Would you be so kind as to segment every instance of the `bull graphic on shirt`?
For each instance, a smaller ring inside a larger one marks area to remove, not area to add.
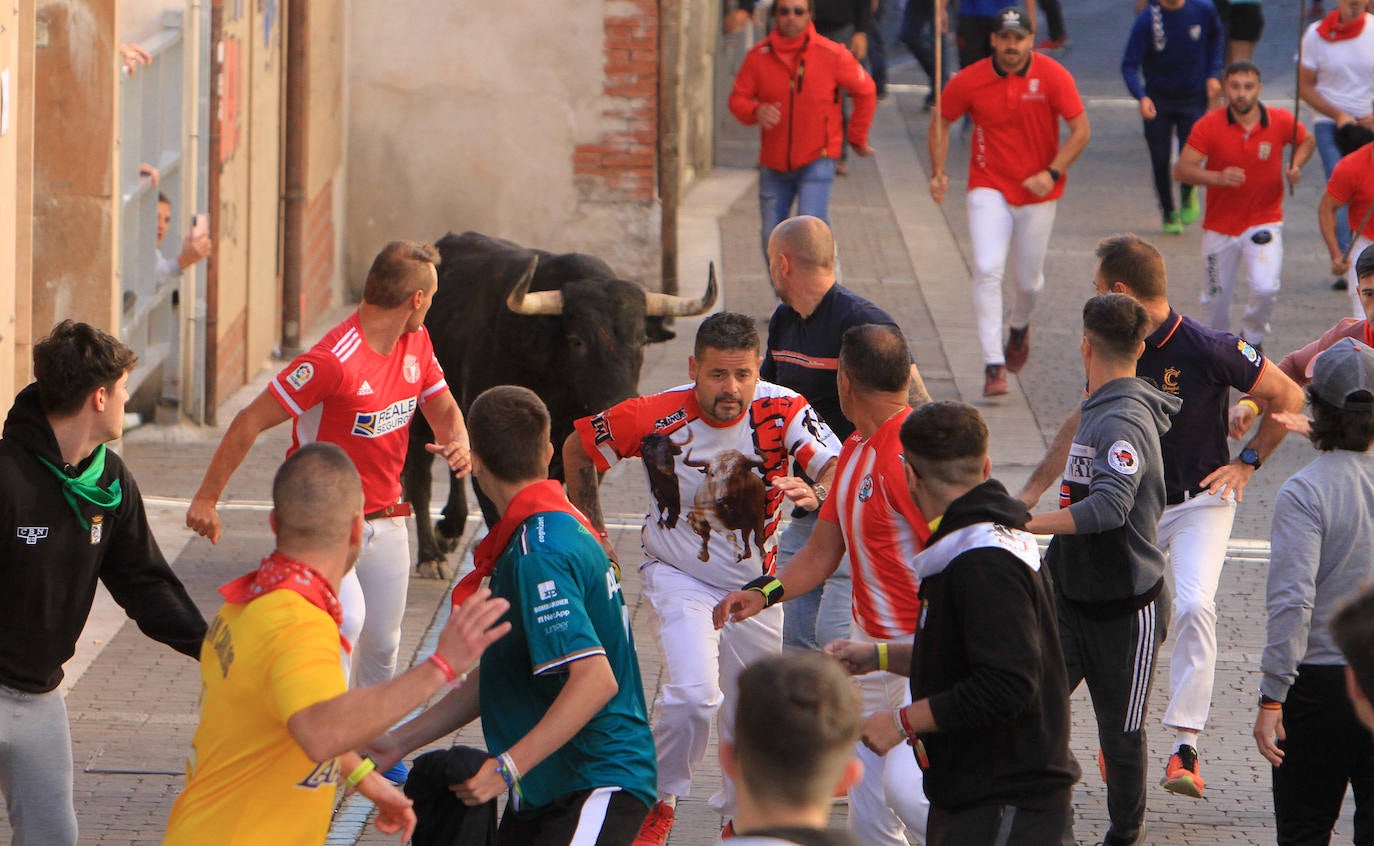
[[[750,534],[762,560],[764,556],[766,488],[762,478],[750,470],[764,471],[766,463],[735,450],[724,450],[708,461],[693,461],[690,450],[682,462],[687,466],[700,469],[707,477],[697,491],[688,518],[689,524],[702,540],[698,557],[703,563],[709,560],[708,548],[711,531],[715,529],[727,535],[734,547],[737,561],[751,557]],[[740,532],[737,540],[734,531]]]
[[[681,497],[676,472],[676,457],[682,454],[682,447],[691,442],[691,432],[688,431],[686,440],[680,443],[674,442],[669,434],[655,432],[642,438],[640,452],[647,477],[649,488],[655,502],[658,525],[670,529],[677,525],[681,510]]]

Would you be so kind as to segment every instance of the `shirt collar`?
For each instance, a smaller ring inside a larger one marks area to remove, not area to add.
[[[1260,113],[1260,126],[1266,129],[1269,125],[1269,117],[1267,109],[1262,102],[1256,103]],[[1238,123],[1228,105],[1226,109],[1227,121],[1229,125],[1235,125]]]
[[[1035,58],[1033,53],[1022,68],[1014,73],[1022,78],[1027,77],[1032,64]],[[996,75],[1001,78],[1005,78],[1011,75],[1001,69],[996,60],[994,55],[989,60]]]
[[[1171,308],[1168,317],[1151,335],[1146,338],[1146,345],[1158,349],[1163,347],[1171,338],[1181,323],[1182,317],[1179,313]]]

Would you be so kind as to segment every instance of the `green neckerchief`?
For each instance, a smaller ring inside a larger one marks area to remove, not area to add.
[[[84,530],[91,526],[82,513],[77,497],[83,499],[99,508],[109,510],[117,508],[122,503],[122,491],[119,479],[115,479],[107,489],[99,488],[98,481],[104,473],[106,450],[105,445],[101,444],[96,449],[86,470],[76,477],[70,477],[59,468],[41,456],[36,456],[62,483],[62,492]]]

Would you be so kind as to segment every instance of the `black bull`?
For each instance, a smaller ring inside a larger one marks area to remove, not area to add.
[[[575,421],[636,395],[645,344],[671,340],[675,335],[663,325],[665,317],[699,315],[711,308],[718,293],[712,266],[705,295],[698,300],[643,291],[639,285],[618,278],[608,265],[593,256],[576,253],[555,254],[467,231],[461,235],[448,234],[435,243],[441,256],[437,290],[425,322],[451,391],[465,415],[474,399],[486,389],[507,384],[526,386],[539,395],[549,409],[554,453],[549,476],[563,480],[560,450]],[[432,456],[423,448],[435,435],[419,413],[412,424],[403,481],[406,499],[413,504],[417,523],[419,571],[424,575],[443,577],[446,573],[445,554],[454,550],[468,515],[464,486],[452,477],[442,519],[433,527],[429,517]],[[491,502],[478,490],[478,500],[488,527],[498,520]]]

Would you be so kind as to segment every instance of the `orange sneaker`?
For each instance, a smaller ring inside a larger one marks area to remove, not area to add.
[[[726,822],[720,833],[719,838],[721,840],[733,838],[737,836],[733,826],[733,820],[731,820]]]
[[[1202,798],[1206,783],[1200,775],[1196,750],[1189,745],[1181,744],[1175,753],[1170,756],[1166,766],[1166,773],[1160,783],[1167,790],[1173,793],[1198,798]]]
[[[631,846],[664,846],[674,821],[675,813],[675,807],[662,801],[655,804],[646,817],[637,836]]]

